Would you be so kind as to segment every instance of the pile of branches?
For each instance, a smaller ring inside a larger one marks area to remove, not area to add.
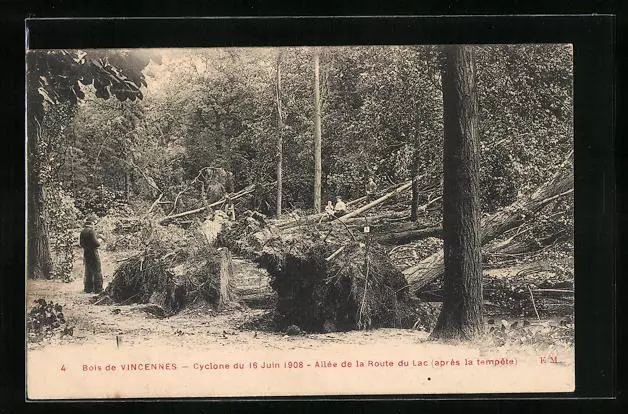
[[[573,313],[574,294],[573,277],[566,272],[561,272],[554,268],[533,267],[521,270],[516,275],[501,277],[490,275],[485,273],[482,280],[484,305],[486,315],[493,316],[528,317],[537,319],[558,316],[567,316]],[[432,302],[442,302],[444,296],[442,280],[436,280],[429,285],[417,295],[422,300]]]
[[[221,306],[225,300],[232,300],[231,286],[223,286],[224,272],[231,273],[231,258],[228,251],[219,251],[209,243],[198,228],[174,231],[173,225],[167,227],[156,225],[151,232],[151,237],[141,252],[123,261],[114,273],[112,280],[96,303],[114,303],[123,305],[134,303],[155,305],[150,309],[157,310],[155,314],[165,317],[173,315],[185,307],[194,304],[208,304],[214,307]]]
[[[262,251],[267,241],[278,233],[272,226],[268,224],[265,215],[252,211],[246,211],[234,222],[229,223],[223,227],[222,231],[218,235],[216,241],[217,245],[222,246],[245,257],[254,258]]]
[[[406,281],[403,275],[390,261],[385,251],[374,243],[367,248],[363,243],[349,243],[340,249],[322,241],[295,238],[287,242],[280,239],[271,240],[256,261],[271,274],[271,284],[278,296],[275,313],[279,329],[294,325],[307,332],[327,332],[384,327],[413,328],[416,321]]]

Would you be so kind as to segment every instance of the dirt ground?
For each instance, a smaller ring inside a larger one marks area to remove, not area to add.
[[[122,343],[127,346],[156,344],[201,349],[226,346],[245,349],[266,347],[277,349],[312,348],[321,343],[334,342],[354,344],[375,343],[384,345],[389,342],[400,343],[411,343],[427,338],[427,332],[399,329],[382,329],[365,332],[342,332],[330,334],[311,334],[292,336],[279,333],[238,329],[240,325],[264,314],[268,311],[237,304],[220,312],[205,308],[187,309],[169,318],[161,319],[144,311],[140,305],[94,305],[89,302],[95,295],[83,293],[83,269],[82,258],[78,251],[72,274],[74,280],[69,283],[51,280],[27,280],[27,313],[34,305],[34,300],[39,298],[60,303],[69,326],[74,326],[73,335],[61,338],[57,336],[38,343],[28,343],[28,349],[33,350],[75,344],[86,344],[95,345],[113,343]],[[236,281],[250,286],[257,283],[265,288],[269,285],[264,271],[235,257],[234,262]],[[104,251],[100,251],[105,288],[110,281],[118,262],[124,255]]]
[[[83,270],[82,256],[78,250],[72,273],[73,281],[68,283],[52,280],[27,280],[27,312],[32,308],[36,299],[41,298],[61,304],[69,326],[74,326],[73,335],[61,338],[57,336],[38,343],[29,343],[27,349],[31,350],[75,344],[88,344],[93,345],[114,343],[129,346],[153,344],[201,349],[226,346],[245,349],[269,347],[276,349],[310,348],[327,343],[394,345],[423,343],[426,347],[438,345],[427,341],[428,333],[424,331],[393,328],[323,334],[308,334],[289,336],[279,332],[255,331],[240,328],[241,325],[262,315],[268,310],[251,308],[244,304],[237,304],[219,312],[208,308],[195,308],[187,309],[171,317],[162,319],[145,312],[140,305],[94,305],[89,302],[95,295],[84,293],[82,284]],[[256,284],[270,290],[266,272],[243,259],[234,258],[234,266],[236,286],[240,284],[250,287]],[[120,260],[126,257],[123,253],[113,253],[102,249],[101,258],[105,288],[109,282]],[[536,323],[554,324],[558,321],[537,321]],[[490,345],[479,343],[480,348]]]

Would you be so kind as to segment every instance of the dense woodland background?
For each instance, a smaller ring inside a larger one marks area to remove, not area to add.
[[[441,194],[442,181],[443,106],[440,73],[440,54],[437,46],[371,46],[367,47],[252,49],[189,49],[141,51],[37,51],[29,53],[29,128],[37,131],[36,141],[29,136],[29,186],[41,186],[40,216],[52,250],[52,266],[42,276],[65,279],[71,270],[76,229],[87,215],[144,215],[158,199],[154,208],[166,216],[201,207],[225,194],[255,185],[255,192],[235,204],[239,212],[249,209],[275,216],[277,209],[277,182],[278,142],[282,142],[282,212],[314,211],[314,55],[318,55],[320,85],[322,204],[338,195],[347,201],[363,196],[369,175],[373,175],[380,189],[415,178],[415,202],[422,205]],[[485,216],[531,194],[554,176],[573,149],[572,48],[568,45],[491,45],[474,47],[479,113],[481,208]],[[573,197],[562,197],[534,217],[533,224],[507,235],[526,243],[545,240],[549,235],[564,234],[556,254],[572,255]],[[120,67],[137,86],[130,93],[121,84],[72,69],[91,58],[91,67]],[[439,208],[426,212],[436,224],[440,219]]]

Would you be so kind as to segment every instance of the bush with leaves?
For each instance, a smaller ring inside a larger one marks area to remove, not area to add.
[[[95,214],[99,216],[103,216],[106,215],[110,208],[114,206],[116,201],[116,192],[113,190],[101,184],[97,189],[83,188],[76,191],[76,199],[75,204],[77,208],[81,213],[83,215]]]
[[[41,298],[34,301],[36,304],[27,315],[27,326],[28,338],[30,342],[39,342],[45,339],[53,337],[55,334],[60,333],[62,337],[68,335],[73,335],[73,327],[68,325],[62,310],[62,306],[52,301],[48,302]]]

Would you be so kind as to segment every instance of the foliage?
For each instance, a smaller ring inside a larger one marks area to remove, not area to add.
[[[72,281],[71,273],[75,259],[74,248],[77,244],[75,230],[78,224],[77,219],[77,211],[74,205],[74,201],[70,195],[62,188],[58,188],[56,192],[52,191],[48,198],[48,205],[51,207],[47,215],[48,227],[51,237],[51,250],[55,255],[54,266],[52,272],[52,277],[68,282]]]
[[[66,320],[63,314],[61,305],[52,301],[48,302],[43,299],[38,299],[34,301],[36,305],[29,312],[27,318],[27,326],[28,338],[30,342],[39,342],[46,338],[50,338],[59,332],[61,336],[68,335],[73,335],[73,327],[68,325]]]
[[[491,319],[488,323],[488,331],[486,335],[486,339],[493,347],[531,345],[538,349],[542,349],[560,347],[572,347],[575,339],[575,333],[573,321],[569,319],[564,319],[557,322],[550,320],[540,322],[531,323],[527,320],[510,322],[502,320],[497,324]]]
[[[63,132],[69,124],[68,119],[73,117],[76,103],[85,98],[84,87],[90,86],[94,88],[96,97],[106,99],[113,95],[120,101],[142,99],[141,86],[147,86],[142,70],[151,60],[159,60],[159,56],[147,51],[73,50],[39,50],[26,52],[27,70],[26,94],[27,108],[27,152],[28,158],[27,181],[29,188],[28,200],[29,222],[27,229],[28,234],[29,278],[51,277],[51,258],[48,241],[48,228],[45,223],[48,211],[56,207],[46,201],[46,183],[60,182],[59,173],[65,151],[72,148],[68,139],[76,135]],[[64,138],[55,149],[50,138]],[[67,275],[67,260],[60,273]]]
[[[122,200],[130,195],[153,201],[161,191],[165,194],[164,201],[171,203],[204,167],[221,168],[234,174],[235,190],[254,184],[275,182],[276,135],[281,132],[284,151],[284,202],[288,210],[311,208],[313,167],[312,156],[312,48],[287,48],[279,49],[184,49],[163,51],[162,65],[149,64],[143,72],[152,85],[142,93],[144,100],[119,102],[95,99],[101,94],[96,87],[85,88],[84,97],[72,122],[76,137],[75,172],[77,186],[82,186],[80,208],[96,208],[99,185],[103,185]],[[438,48],[425,46],[328,47],[321,50],[323,161],[323,197],[329,199],[341,194],[346,200],[362,196],[369,174],[374,174],[379,187],[420,175],[422,187],[439,185],[442,144],[442,109]],[[509,203],[521,193],[529,193],[552,172],[571,147],[571,48],[559,45],[476,46],[482,151],[482,199],[484,211],[490,212]],[[268,213],[274,212],[274,187],[260,187],[246,207]],[[277,131],[275,85],[276,57],[281,51],[283,130]],[[203,202],[199,185],[182,197],[176,211],[201,207]]]

